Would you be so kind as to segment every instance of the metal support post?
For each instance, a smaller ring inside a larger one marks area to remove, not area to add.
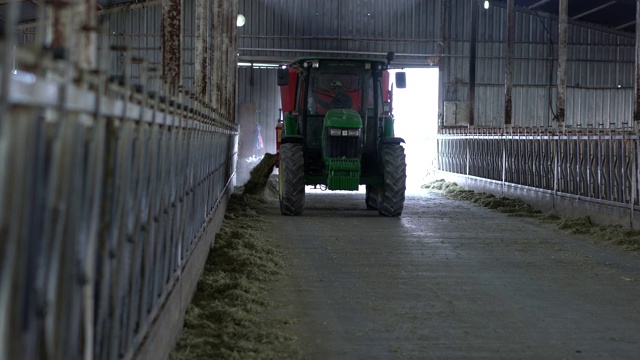
[[[636,0],[636,22],[635,45],[635,73],[634,96],[635,101],[634,104],[634,129],[640,130],[640,0]]]
[[[439,130],[444,127],[444,108],[445,92],[446,90],[444,85],[445,69],[448,63],[444,56],[446,48],[445,44],[446,38],[445,30],[446,28],[445,24],[447,23],[446,16],[446,10],[450,3],[445,0],[440,0],[440,18],[439,33],[440,31],[439,40],[439,54],[440,56],[438,60],[439,79],[438,106],[438,128]]]
[[[6,117],[6,113],[8,110],[8,99],[10,91],[10,87],[12,72],[16,54],[15,51],[15,40],[14,27],[17,23],[19,15],[19,5],[18,1],[12,1],[6,6],[4,23],[0,28],[0,128]],[[3,341],[0,338],[0,343]]]
[[[565,124],[566,100],[566,88],[567,66],[568,48],[567,44],[568,40],[568,0],[560,0],[559,5],[559,37],[558,44],[559,48],[558,57],[557,86],[557,128],[560,133],[564,132]]]
[[[195,93],[200,99],[206,99],[208,88],[209,72],[208,55],[209,51],[208,40],[208,31],[209,27],[208,22],[210,18],[209,15],[209,7],[210,1],[206,0],[196,0],[196,11],[195,56],[195,69],[194,73],[195,77],[194,81]]]
[[[471,23],[470,46],[469,71],[469,126],[472,127],[475,125],[474,112],[475,114],[475,96],[476,74],[477,41],[478,21],[479,12],[477,0],[471,0]]]
[[[162,77],[168,89],[164,92],[174,96],[178,94],[178,90],[182,83],[182,69],[181,65],[182,43],[182,16],[183,0],[162,0]]]
[[[513,88],[514,66],[515,40],[515,15],[514,0],[508,0],[507,5],[507,20],[506,39],[507,43],[506,46],[507,52],[506,57],[505,80],[505,117],[504,121],[505,129],[510,129],[512,125],[513,109],[513,103],[512,96]]]

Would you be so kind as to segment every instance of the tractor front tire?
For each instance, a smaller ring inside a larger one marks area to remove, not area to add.
[[[301,144],[291,143],[282,144],[280,149],[279,172],[279,190],[280,210],[282,215],[301,215],[303,211],[305,198],[304,156]]]
[[[381,158],[383,171],[384,183],[381,189],[379,189],[380,199],[378,210],[381,216],[395,217],[401,215],[404,207],[406,184],[406,159],[403,146],[397,144],[383,145]]]
[[[374,185],[366,185],[366,194],[365,201],[367,210],[378,210],[379,200],[380,199],[378,191],[378,187]]]

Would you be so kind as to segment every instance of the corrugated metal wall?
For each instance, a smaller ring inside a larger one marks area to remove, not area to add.
[[[632,102],[634,71],[634,40],[629,36],[607,32],[574,24],[569,24],[566,127],[624,128],[630,126],[633,106]],[[517,9],[515,35],[516,48],[514,58],[513,127],[543,127],[552,126],[556,108],[557,37],[558,21],[546,15]],[[486,10],[480,10],[477,37],[475,125],[479,127],[502,127],[504,120],[504,90],[506,55],[506,8],[493,6]],[[469,55],[471,27],[471,0],[452,0],[446,2],[445,43],[442,77],[445,101],[469,101]]]
[[[439,11],[440,1],[408,0],[397,1],[377,0],[344,0],[336,1],[314,0],[303,1],[295,0],[239,0],[239,12],[246,17],[246,25],[238,30],[240,59],[258,60],[287,61],[302,55],[383,56],[389,51],[395,51],[399,62],[418,64],[426,64],[427,55],[436,53],[439,30]]]
[[[370,0],[325,1],[267,0],[239,1],[239,10],[247,19],[245,26],[239,29],[239,56],[243,60],[285,62],[300,55],[353,56],[379,56],[390,50],[395,51],[401,64],[427,66],[441,50],[438,41],[444,36],[443,53],[439,60],[442,72],[442,101],[469,101],[469,66],[471,23],[471,5],[476,2],[468,0],[418,0],[396,1]],[[569,28],[566,127],[624,128],[629,126],[633,107],[634,40],[629,36],[572,24]],[[558,21],[547,15],[518,8],[516,14],[513,107],[513,127],[552,127],[556,110],[556,89]],[[504,122],[504,90],[506,55],[506,8],[492,5],[488,10],[480,9],[477,38],[475,125],[479,127],[502,127]],[[441,35],[441,20],[444,16],[444,22]]]

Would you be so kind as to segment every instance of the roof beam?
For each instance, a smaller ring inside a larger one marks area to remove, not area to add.
[[[618,1],[612,0],[614,1],[609,1],[609,2],[586,11],[576,15],[572,17],[572,20],[575,20],[579,18],[598,11],[610,6],[616,3]]]
[[[617,30],[620,30],[631,25],[635,24],[636,23],[635,19],[634,21],[629,22],[618,26],[613,29]]]
[[[529,6],[527,9],[531,10],[542,5],[551,1],[552,0],[541,0]]]

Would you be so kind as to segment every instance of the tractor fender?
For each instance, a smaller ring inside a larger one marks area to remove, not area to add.
[[[381,144],[398,144],[405,143],[404,139],[399,137],[385,137],[381,139]]]
[[[296,143],[303,144],[304,142],[304,137],[299,135],[291,135],[287,136],[284,136],[283,135],[281,144],[290,143]]]

